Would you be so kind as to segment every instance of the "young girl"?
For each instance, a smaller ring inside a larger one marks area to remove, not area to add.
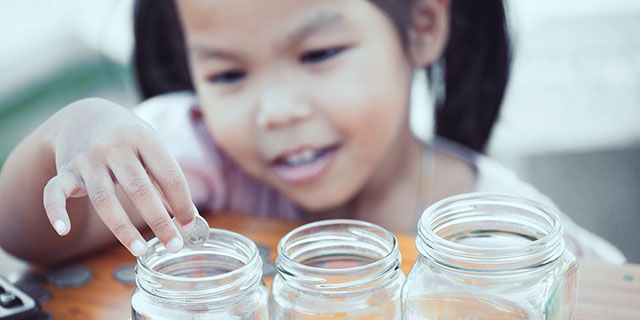
[[[169,214],[173,214],[182,229],[192,228],[196,212],[193,203],[204,210],[224,210],[307,220],[340,217],[368,220],[396,231],[415,232],[419,207],[455,193],[478,191],[510,192],[545,200],[540,194],[505,169],[472,151],[484,149],[505,90],[509,58],[502,1],[422,0],[290,0],[251,1],[245,0],[139,0],[136,9],[136,69],[142,93],[148,99],[135,112],[101,99],[80,100],[60,110],[20,144],[7,160],[0,176],[0,235],[2,247],[15,255],[38,263],[54,263],[86,253],[113,241],[112,234],[136,256],[144,254],[148,246],[137,229],[147,224],[169,251],[180,251],[183,242]],[[410,131],[408,116],[412,75],[417,68],[428,68],[438,98],[436,116],[437,133],[445,138],[437,140],[433,157],[435,171],[430,172],[428,150]],[[625,261],[616,249],[564,218],[568,248],[581,256],[596,256],[618,262]]]

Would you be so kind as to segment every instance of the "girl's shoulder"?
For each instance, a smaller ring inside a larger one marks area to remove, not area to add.
[[[169,93],[153,97],[142,102],[133,109],[133,112],[155,129],[162,139],[166,146],[179,153],[190,152],[196,151],[200,156],[203,150],[196,150],[200,147],[198,136],[197,124],[195,112],[198,101],[196,97],[192,92],[184,91],[180,92]]]
[[[436,144],[439,150],[447,152],[472,166],[476,173],[474,192],[509,194],[523,197],[538,201],[552,207],[558,212],[564,228],[565,237],[565,243],[568,249],[579,257],[588,257],[600,259],[619,264],[625,263],[626,259],[618,249],[607,241],[576,224],[569,216],[562,212],[552,200],[533,186],[522,179],[512,170],[504,166],[497,161],[487,156],[475,152],[465,147],[443,139],[438,139]]]

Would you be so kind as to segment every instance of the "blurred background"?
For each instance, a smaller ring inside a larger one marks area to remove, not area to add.
[[[501,116],[488,150],[489,155],[511,168],[550,197],[579,224],[610,241],[622,250],[631,262],[640,263],[640,211],[640,47],[640,0],[597,1],[593,0],[506,0],[515,56],[512,75]],[[139,103],[131,70],[132,30],[132,0],[38,0],[20,1],[0,0],[0,160],[1,164],[19,140],[62,106],[81,98],[99,96],[130,107]]]

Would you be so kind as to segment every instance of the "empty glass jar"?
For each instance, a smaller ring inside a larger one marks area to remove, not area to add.
[[[262,280],[262,262],[256,246],[251,240],[239,234],[224,230],[210,229],[208,240],[199,248],[184,248],[177,254],[168,253],[157,239],[150,240],[148,253],[137,260],[136,277],[137,288],[133,294],[131,302],[133,320],[216,319],[269,319],[268,306],[268,290]]]
[[[304,320],[309,319],[352,319],[377,319],[392,320],[401,318],[401,288],[405,277],[400,268],[400,255],[397,241],[394,235],[382,227],[367,222],[352,220],[326,220],[305,225],[290,232],[279,242],[276,264],[278,271],[271,288],[272,316],[273,320],[290,319]]]
[[[411,320],[425,319],[571,319],[575,317],[577,274],[576,258],[565,250],[562,227],[554,210],[546,205],[522,198],[504,195],[482,194],[468,194],[445,199],[429,207],[422,215],[418,228],[419,235],[416,242],[420,255],[409,274],[403,289],[404,317]]]

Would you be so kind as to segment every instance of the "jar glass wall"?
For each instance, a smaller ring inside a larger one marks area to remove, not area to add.
[[[201,248],[183,248],[180,252],[173,254],[168,252],[156,238],[149,242],[149,251],[139,259],[136,268],[136,279],[137,287],[132,297],[132,319],[149,320],[192,319],[269,319],[268,306],[268,290],[262,280],[262,262],[255,244],[249,239],[239,234],[224,230],[210,229],[208,240]]]
[[[278,271],[271,288],[272,318],[276,320],[285,319],[401,319],[401,300],[400,291],[405,278],[400,268],[400,254],[395,236],[384,228],[365,222],[353,220],[326,220],[305,225],[290,232],[279,243],[276,263]]]
[[[575,257],[565,249],[560,222],[554,209],[537,202],[513,196],[486,194],[468,194],[445,199],[436,203],[425,210],[419,223],[416,243],[420,255],[410,272],[403,288],[404,315],[406,319],[461,319],[465,318],[482,319],[574,319],[577,296],[577,266]]]

